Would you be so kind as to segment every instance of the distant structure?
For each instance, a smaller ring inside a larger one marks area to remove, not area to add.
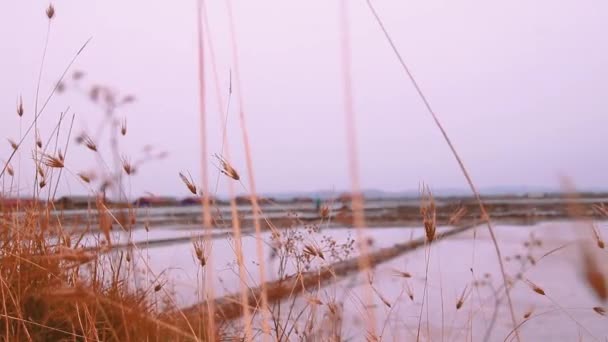
[[[202,197],[190,196],[192,197],[187,197],[180,200],[179,204],[183,206],[200,205],[202,202]],[[217,203],[217,199],[213,197],[209,197],[209,202],[212,206],[213,205]]]
[[[251,196],[247,195],[242,195],[244,196],[236,196],[235,198],[236,204],[243,205],[252,203],[251,202]],[[270,204],[277,201],[273,198],[269,197],[264,197],[256,196],[257,202],[261,205],[266,204]]]
[[[301,196],[300,197],[296,197],[292,198],[291,202],[296,203],[313,203],[313,199],[309,197],[305,197]]]
[[[95,206],[95,197],[91,196],[63,196],[55,201],[54,204],[57,209],[85,209],[91,206]]]
[[[153,207],[172,206],[176,206],[180,204],[180,203],[177,199],[173,197],[155,196],[147,196],[145,197],[141,197],[134,201],[133,205],[140,207]]]

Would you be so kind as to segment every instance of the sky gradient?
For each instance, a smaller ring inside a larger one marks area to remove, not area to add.
[[[472,1],[375,1],[377,10],[480,188],[519,186],[558,187],[560,174],[569,175],[579,187],[606,189],[608,164],[603,152],[608,142],[608,51],[605,34],[608,30],[608,2],[599,1],[513,1],[501,4]],[[197,68],[196,1],[88,1],[64,0],[56,2],[40,95],[45,99],[64,68],[86,39],[93,38],[72,69],[86,72],[82,85],[105,84],[138,98],[118,114],[128,120],[128,135],[121,140],[121,153],[135,158],[147,143],[170,154],[165,160],[144,165],[130,183],[131,194],[187,195],[177,173],[186,170],[199,180],[200,158]],[[349,189],[340,52],[339,1],[298,1],[233,1],[245,113],[250,134],[257,189],[261,192]],[[466,188],[465,180],[449,150],[388,45],[364,1],[351,1],[348,15],[351,23],[352,77],[362,187],[392,191],[416,189],[421,181],[435,188]],[[31,122],[37,77],[48,21],[43,13],[48,2],[10,0],[0,12],[0,41],[3,53],[0,63],[1,137],[19,138],[19,120],[15,112],[17,99],[22,93],[25,107],[23,127]],[[61,111],[68,107],[76,116],[73,132],[93,131],[104,114],[82,94],[70,89],[52,99],[41,120],[41,135],[46,140]],[[223,1],[207,1],[207,16],[217,64],[223,102],[227,99],[231,66],[230,38],[226,7]],[[221,151],[221,127],[218,102],[210,62],[206,60],[207,101],[209,154]],[[227,129],[233,164],[242,175],[246,173],[237,102],[233,96]],[[90,152],[72,144],[65,165],[74,173],[98,167]],[[59,192],[79,194],[87,192],[68,172]],[[22,189],[31,189],[30,170],[29,152],[22,152]],[[8,142],[0,143],[0,159],[5,160],[11,151]],[[212,188],[218,173],[211,164]],[[223,181],[218,193],[226,194]]]

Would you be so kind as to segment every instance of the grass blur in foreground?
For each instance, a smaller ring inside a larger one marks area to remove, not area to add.
[[[2,198],[17,198],[16,202],[0,207],[0,337],[7,341],[82,340],[108,341],[227,340],[345,340],[345,317],[354,315],[367,332],[361,339],[382,340],[390,326],[391,313],[404,300],[417,303],[414,325],[409,327],[412,339],[429,339],[445,335],[451,326],[444,324],[443,292],[441,296],[441,324],[429,318],[429,295],[452,279],[431,279],[430,267],[436,255],[435,244],[486,222],[497,253],[501,256],[485,207],[434,113],[429,109],[453,151],[479,202],[479,212],[469,212],[462,206],[441,213],[428,186],[422,188],[418,215],[424,236],[381,248],[373,248],[374,241],[364,236],[363,198],[355,187],[345,209],[335,214],[328,204],[321,205],[313,222],[305,222],[294,216],[279,227],[259,208],[254,189],[250,197],[256,234],[260,234],[262,226],[270,236],[267,242],[256,236],[256,262],[243,252],[241,237],[242,220],[237,210],[235,196],[230,198],[231,218],[223,218],[216,203],[208,200],[210,195],[187,171],[175,174],[189,192],[211,208],[205,212],[205,225],[232,230],[230,245],[233,249],[239,276],[238,292],[221,297],[212,296],[213,258],[213,244],[209,235],[193,238],[189,247],[197,267],[196,288],[200,289],[199,302],[187,308],[178,306],[171,282],[150,264],[149,251],[132,244],[118,247],[112,236],[119,230],[129,234],[143,222],[146,231],[152,228],[134,207],[130,192],[130,180],[143,170],[144,165],[164,158],[165,152],[148,149],[138,159],[121,154],[121,138],[129,133],[126,119],[120,116],[121,109],[136,100],[133,95],[116,93],[111,87],[95,84],[85,85],[86,78],[83,72],[71,70],[73,63],[86,48],[86,42],[76,53],[46,100],[40,99],[38,79],[35,103],[27,105],[19,95],[15,116],[27,129],[19,133],[19,139],[7,138],[12,151],[1,167]],[[535,257],[544,242],[531,236],[525,243],[526,254],[502,256],[496,263],[502,277],[494,285],[489,275],[476,278],[471,266],[471,280],[450,302],[452,313],[472,322],[475,315],[471,298],[479,294],[479,288],[492,288],[491,305],[480,305],[479,312],[491,307],[493,311],[484,339],[490,338],[499,309],[509,309],[515,326],[505,338],[519,338],[518,331],[527,321],[538,318],[531,307],[516,317],[510,294],[517,284],[524,284],[529,292],[548,299],[554,310],[561,311],[584,332],[586,328],[540,285],[524,276],[524,272],[545,258],[578,241],[568,241],[562,246]],[[43,114],[49,100],[73,88],[82,90],[105,117],[96,132],[72,132],[74,118],[69,116],[69,108],[59,114],[57,124],[46,133],[38,125],[38,117]],[[605,272],[596,253],[604,253],[605,245],[600,232],[592,222],[586,222],[589,234],[577,231],[593,243],[593,249],[581,248],[580,272],[587,288],[595,295],[599,304],[589,309],[602,318],[607,313],[604,304],[608,297]],[[411,270],[393,268],[390,275],[402,282],[401,296],[388,298],[377,279],[376,266],[416,249],[423,250],[421,274],[412,275]],[[55,206],[61,177],[69,177],[83,185],[89,192],[86,223],[68,220],[61,208]],[[345,312],[345,295],[324,290],[325,286],[353,275],[365,294],[353,300],[357,310]],[[358,227],[357,238],[340,241],[322,234],[321,229],[335,219]],[[83,148],[93,155],[98,164],[96,172],[81,170],[70,162],[70,148]],[[233,183],[244,187],[240,174],[225,155],[216,155],[219,171]],[[588,220],[588,214],[574,203],[569,214],[572,219]],[[16,160],[31,157],[34,162],[34,169],[19,170]],[[608,218],[608,210],[602,204],[594,204],[595,216]],[[49,35],[56,10],[51,4],[46,10]],[[378,306],[387,311],[386,320],[376,321]],[[34,176],[29,188],[17,175]],[[248,281],[254,268],[259,268],[259,281]],[[515,271],[506,272],[502,263],[517,263]],[[266,265],[277,279],[264,280]],[[268,262],[263,254],[265,242],[272,251]],[[45,43],[40,71],[42,75],[47,47]],[[253,189],[253,177],[248,166],[247,175]],[[422,281],[414,292],[413,278]],[[455,226],[452,230],[438,230],[443,226]],[[442,327],[432,332],[430,325]]]

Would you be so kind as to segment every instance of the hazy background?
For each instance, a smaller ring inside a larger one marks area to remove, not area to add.
[[[605,189],[607,171],[608,81],[608,1],[514,1],[498,3],[471,1],[375,1],[378,11],[480,188],[522,186],[557,187],[559,173],[570,175],[580,187]],[[146,143],[169,152],[169,158],[143,166],[131,182],[132,194],[144,193],[183,195],[187,193],[176,172],[187,169],[198,181],[200,169],[196,17],[196,1],[116,0],[92,1],[62,0],[54,2],[56,15],[52,22],[48,53],[42,79],[41,96],[44,100],[68,62],[88,37],[93,38],[73,68],[87,72],[83,84],[101,83],[136,96],[138,101],[118,113],[128,119],[128,134],[121,142],[123,154],[135,157]],[[350,188],[347,169],[340,64],[339,1],[233,1],[245,108],[253,152],[257,188],[261,192]],[[395,59],[364,1],[350,1],[354,94],[363,187],[394,191],[414,189],[424,180],[435,189],[467,187],[442,138]],[[25,106],[23,129],[31,122],[37,75],[48,21],[44,13],[47,2],[6,0],[0,12],[0,137],[19,138],[19,121],[14,109],[21,93]],[[46,140],[60,112],[70,105],[70,113],[76,113],[75,133],[87,128],[93,131],[103,114],[84,95],[70,91],[54,97],[42,118],[42,138]],[[225,100],[228,90],[231,55],[226,7],[224,1],[207,1],[207,13]],[[219,152],[221,137],[215,89],[207,62],[208,154]],[[246,172],[236,104],[234,100],[228,130],[234,165],[244,176]],[[70,146],[66,166],[74,173],[98,166],[90,153],[80,146]],[[22,189],[32,188],[25,172],[32,171],[28,148],[22,152]],[[61,193],[86,193],[67,173]],[[7,159],[11,146],[0,141],[0,159]],[[213,183],[217,172],[210,167]]]

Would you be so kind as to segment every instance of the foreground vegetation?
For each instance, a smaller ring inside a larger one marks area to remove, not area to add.
[[[365,234],[366,222],[355,170],[352,193],[346,211],[340,215],[324,204],[314,219],[306,222],[296,216],[277,223],[264,214],[255,191],[246,125],[242,124],[247,158],[248,189],[244,186],[239,173],[227,157],[216,155],[217,166],[231,187],[231,217],[220,216],[217,205],[210,200],[205,171],[199,185],[188,172],[176,172],[175,180],[200,199],[203,234],[192,238],[189,248],[197,268],[199,303],[186,308],[179,306],[170,280],[151,266],[148,253],[136,244],[118,245],[112,238],[117,230],[129,234],[135,229],[155,229],[130,205],[129,182],[145,165],[164,158],[167,153],[147,149],[141,157],[133,160],[121,154],[121,137],[127,135],[127,124],[119,110],[136,100],[132,95],[119,94],[109,87],[92,84],[85,90],[92,103],[105,115],[98,131],[73,133],[68,111],[59,113],[57,124],[46,132],[37,124],[48,103],[59,92],[69,92],[76,82],[82,90],[86,74],[72,70],[73,63],[86,48],[85,42],[64,70],[51,94],[42,102],[37,94],[34,103],[28,105],[19,98],[15,118],[27,128],[17,139],[8,139],[12,151],[1,166],[2,197],[34,198],[0,209],[0,337],[6,341],[83,340],[101,341],[252,340],[344,340],[345,315],[355,315],[367,334],[360,339],[381,340],[390,321],[376,321],[375,305],[381,305],[390,312],[400,303],[400,298],[389,300],[380,289],[383,284],[374,281],[374,268],[407,252],[423,249],[424,255],[419,264],[427,268],[418,277],[423,280],[420,309],[411,335],[418,340],[435,337],[429,326],[429,264],[437,243],[485,223],[496,252],[500,278],[493,282],[490,276],[477,279],[471,266],[471,282],[454,301],[455,311],[461,310],[473,292],[484,286],[491,289],[495,317],[501,307],[512,323],[508,337],[519,339],[519,328],[536,316],[531,309],[521,314],[511,300],[511,292],[517,284],[524,284],[531,293],[548,298],[556,308],[568,312],[547,294],[544,288],[524,277],[524,270],[534,267],[540,260],[581,241],[573,240],[536,258],[530,251],[538,249],[543,243],[532,236],[525,243],[527,255],[502,255],[490,218],[492,211],[482,201],[448,137],[425,99],[428,108],[451,148],[475,195],[475,201],[464,206],[445,208],[438,206],[429,187],[421,188],[420,207],[407,215],[417,217],[423,236],[383,248],[375,248]],[[605,247],[600,231],[589,218],[608,218],[608,209],[599,202],[588,207],[569,198],[560,216],[583,221],[587,229],[576,231],[591,247],[580,248],[582,279],[599,304],[591,308],[599,316],[607,315],[603,304],[608,298],[607,276],[599,261]],[[222,296],[215,296],[212,227],[231,229],[230,242],[235,261],[234,270],[239,276],[238,292]],[[93,221],[80,222],[67,219],[55,203],[62,176],[81,184],[89,193],[86,209]],[[251,222],[255,236],[255,256],[244,253],[242,241],[243,223],[237,210],[234,185],[250,192]],[[356,312],[347,312],[339,294],[323,292],[324,287],[355,274],[363,293],[356,301]],[[71,161],[68,147],[88,150],[98,162],[97,173],[80,170]],[[321,227],[337,219],[342,224],[355,227],[356,238],[338,241],[321,233]],[[413,276],[409,270],[395,269],[393,276],[403,281],[403,292],[413,303],[415,294],[409,282]],[[31,156],[35,165],[32,169],[19,170],[17,160]],[[56,12],[52,5],[45,9],[50,31]],[[274,264],[266,262],[265,243],[271,248]],[[504,266],[510,260],[516,260],[518,266],[514,272]],[[445,224],[452,226],[452,230],[438,231]],[[586,327],[568,315],[584,332]],[[253,268],[257,268],[256,279],[250,280]],[[266,279],[269,273],[277,273],[276,279]],[[269,239],[262,238],[262,231],[268,232]],[[572,190],[566,182],[563,189]]]

